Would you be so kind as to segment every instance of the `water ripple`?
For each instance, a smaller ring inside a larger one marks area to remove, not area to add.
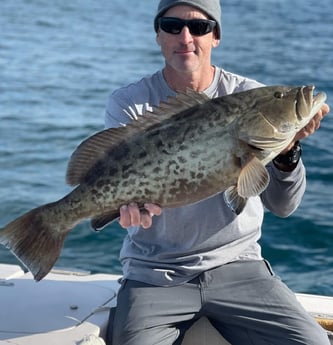
[[[66,167],[71,154],[77,145],[88,136],[103,128],[104,108],[110,91],[153,72],[162,66],[163,60],[155,40],[152,23],[157,1],[112,0],[86,1],[2,0],[0,22],[1,33],[0,52],[0,226],[33,207],[60,198],[71,190],[65,183]],[[244,74],[268,84],[300,85],[314,83],[317,90],[326,92],[329,100],[333,99],[333,66],[331,57],[333,49],[333,10],[330,0],[322,0],[319,7],[302,0],[258,0],[246,0],[239,2],[223,1],[223,36],[220,47],[213,52],[213,62],[239,74]],[[264,224],[262,241],[264,255],[271,261],[275,270],[297,291],[328,294],[332,296],[333,218],[333,147],[330,140],[333,129],[333,118],[329,117],[323,121],[320,131],[305,141],[303,158],[307,168],[308,187],[302,203],[295,214],[284,220],[267,213]],[[115,225],[98,234],[91,232],[89,224],[85,223],[76,228],[69,236],[58,264],[98,272],[103,271],[120,273],[120,266],[117,258],[121,242],[125,233]],[[0,261],[16,263],[16,259],[5,249],[0,248]]]

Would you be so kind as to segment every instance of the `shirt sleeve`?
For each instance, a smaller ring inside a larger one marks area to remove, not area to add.
[[[267,166],[270,176],[270,182],[266,190],[262,193],[261,198],[264,205],[267,209],[276,215],[282,217],[286,217],[295,211],[301,202],[306,186],[306,179],[305,168],[301,159],[294,170],[290,172],[285,172],[281,171],[275,167],[273,162],[269,163]]]

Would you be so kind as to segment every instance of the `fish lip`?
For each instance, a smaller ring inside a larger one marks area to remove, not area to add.
[[[302,124],[306,119],[311,118],[316,114],[322,105],[325,101],[327,96],[324,92],[320,92],[314,96],[314,91],[315,87],[314,85],[302,86],[297,95],[296,108],[295,112],[298,120]]]
[[[297,119],[301,124],[304,120],[304,118],[307,118],[308,111],[310,106],[313,107],[313,97],[314,85],[310,85],[308,86],[302,86],[298,92],[297,95],[296,102],[295,107],[296,105],[295,111],[297,118]]]
[[[312,105],[314,109],[315,108],[318,106],[320,106],[320,108],[325,101],[326,101],[327,97],[326,93],[324,92],[319,92],[319,93],[313,96],[313,101]]]

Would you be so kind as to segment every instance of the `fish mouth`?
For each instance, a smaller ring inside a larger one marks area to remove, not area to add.
[[[289,121],[285,121],[281,124],[275,123],[274,119],[264,116],[266,122],[271,126],[275,133],[270,137],[265,137],[258,135],[253,135],[246,140],[251,149],[259,151],[263,151],[267,150],[272,151],[281,151],[285,147],[287,143],[291,141],[296,133],[298,131],[305,127],[322,106],[326,99],[326,95],[324,92],[320,92],[314,96],[314,85],[300,87],[291,94],[294,104],[294,109],[292,110],[293,116]],[[287,93],[293,91],[292,87]]]
[[[315,115],[319,110],[324,103],[326,99],[326,95],[324,92],[320,92],[316,95],[314,95],[314,91],[315,87],[313,84],[308,86],[304,86],[300,88],[297,95],[296,104],[296,108],[295,112],[298,120],[301,126]]]
[[[314,114],[318,112],[318,111],[322,106],[325,102],[327,98],[327,97],[326,93],[322,92],[319,93],[313,97],[313,107],[315,110]]]

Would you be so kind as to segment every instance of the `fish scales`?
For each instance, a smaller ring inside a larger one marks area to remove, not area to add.
[[[133,201],[142,204],[148,200],[166,207],[171,207],[194,202],[207,197],[216,191],[216,182],[224,189],[222,182],[229,184],[237,178],[236,161],[231,154],[234,139],[228,135],[227,131],[221,132],[222,124],[226,121],[220,118],[220,124],[215,119],[213,127],[209,118],[204,121],[204,115],[198,109],[198,121],[188,121],[186,116],[181,120],[177,121],[178,126],[172,126],[168,123],[139,136],[124,144],[125,148],[121,148],[122,154],[115,155],[113,151],[109,152],[104,169],[107,173],[112,168],[112,184],[118,188],[112,188],[113,192],[101,193],[102,200],[101,205],[107,205],[112,209],[119,209],[119,205]],[[221,180],[223,166],[230,167],[230,173],[233,172],[232,179]],[[95,176],[95,185],[102,182]],[[225,150],[226,154],[221,156],[221,150]],[[104,184],[109,186],[109,178]]]
[[[203,94],[188,90],[187,92],[160,104],[153,112],[147,112],[131,124],[121,128],[104,130],[83,141],[71,156],[67,172],[67,182],[76,187],[70,193],[59,200],[32,210],[6,225],[0,232],[0,242],[12,251],[32,273],[37,281],[43,278],[51,269],[59,256],[67,233],[84,219],[90,218],[93,228],[100,228],[118,217],[120,205],[136,202],[141,206],[148,201],[166,207],[175,207],[193,203],[224,191],[225,202],[237,214],[242,211],[248,198],[259,194],[268,186],[269,178],[265,165],[281,152],[293,139],[297,131],[304,127],[325,101],[326,97],[324,93],[313,95],[314,86],[297,87],[271,86],[251,90],[210,100]]]

